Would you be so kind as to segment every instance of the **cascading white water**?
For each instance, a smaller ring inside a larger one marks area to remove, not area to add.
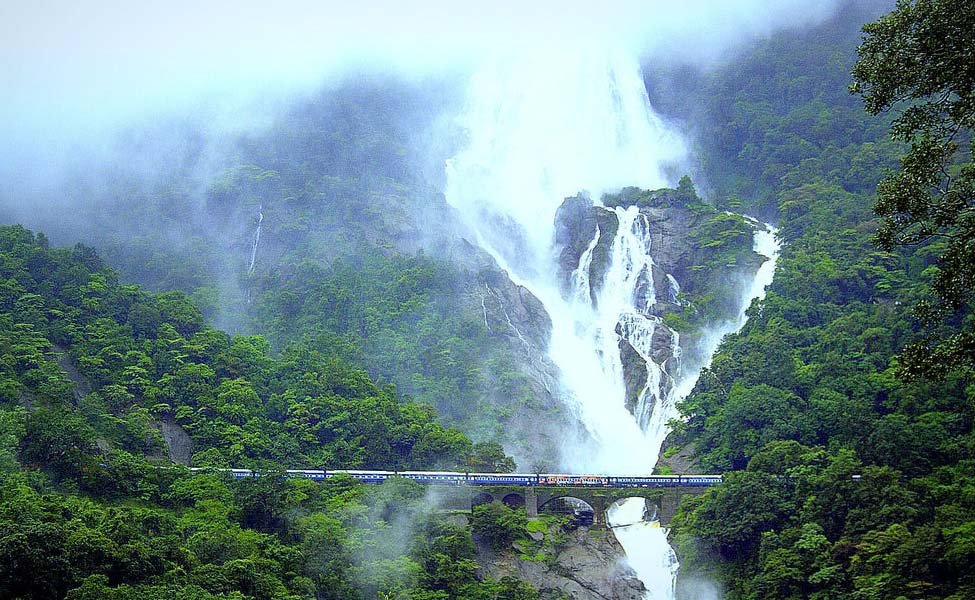
[[[628,498],[620,502],[612,508],[607,516],[608,522],[613,528],[614,534],[626,551],[628,561],[640,579],[647,586],[646,600],[667,600],[674,597],[676,578],[679,568],[679,563],[673,550],[668,543],[666,530],[660,527],[653,514],[648,521],[646,513],[646,501],[641,498]]]
[[[472,79],[461,125],[469,134],[467,147],[447,162],[446,199],[463,215],[477,239],[519,285],[524,285],[543,303],[552,321],[549,356],[560,369],[566,402],[596,443],[563,448],[564,467],[579,472],[646,474],[653,469],[679,397],[689,391],[697,374],[681,370],[679,337],[651,312],[657,300],[648,221],[635,207],[601,208],[612,212],[619,225],[612,241],[608,268],[596,286],[590,272],[595,249],[605,234],[597,229],[570,277],[572,290],[562,294],[553,247],[555,212],[565,198],[586,189],[594,198],[628,185],[652,189],[667,186],[662,168],[684,157],[683,143],[653,114],[637,62],[624,54],[612,53],[582,43],[490,63]],[[644,521],[644,504],[638,500],[617,505],[608,517],[621,526],[618,536],[631,563],[649,591],[647,598],[672,598],[677,563],[663,530]],[[621,340],[627,342],[647,365],[647,377],[633,413],[626,406],[627,393],[620,350]],[[676,301],[681,287],[673,276],[667,276],[668,302]],[[654,348],[669,348],[665,358],[655,358]]]
[[[756,253],[769,258],[759,268],[750,286],[745,295],[737,320],[735,330],[740,329],[747,321],[746,311],[754,299],[764,299],[767,287],[772,283],[781,246],[781,242],[777,237],[778,230],[770,224],[764,224],[764,229],[757,230],[754,235],[753,249]],[[755,223],[760,223],[755,219],[745,216]]]
[[[675,587],[679,564],[673,550],[667,540],[666,530],[660,527],[654,516],[650,520],[645,519],[646,501],[639,498],[630,498],[613,505],[608,512],[607,519],[610,525],[614,527],[614,533],[626,552],[628,561],[647,588],[646,600],[669,600],[675,598]],[[750,219],[763,228],[755,231],[753,239],[753,250],[767,259],[760,267],[744,292],[740,309],[735,319],[715,324],[701,343],[706,362],[700,368],[706,367],[723,337],[742,328],[747,320],[746,311],[755,299],[764,299],[767,286],[771,284],[780,250],[780,243],[776,236],[777,231],[773,226]],[[674,409],[675,403],[690,393],[700,373],[699,369],[678,381],[678,385],[669,396],[674,402],[663,411],[667,415],[667,420],[676,416]],[[658,421],[650,425],[659,428],[654,432],[648,431],[648,435],[661,440],[667,435],[665,420],[662,424]]]
[[[594,197],[630,184],[653,189],[667,184],[661,168],[684,157],[682,139],[667,129],[651,109],[637,62],[626,54],[609,52],[574,39],[572,45],[496,60],[473,77],[468,92],[468,102],[459,124],[468,132],[467,147],[448,162],[446,197],[467,219],[480,245],[491,253],[517,284],[525,285],[544,303],[553,323],[550,357],[560,368],[568,395],[566,401],[597,442],[595,448],[566,448],[565,464],[579,471],[648,472],[654,464],[659,443],[651,440],[623,404],[624,390],[615,327],[624,313],[640,313],[631,303],[638,276],[623,265],[641,266],[649,263],[645,230],[633,231],[637,212],[617,208],[617,216],[623,221],[613,242],[614,261],[604,283],[606,288],[595,305],[589,300],[588,263],[575,271],[576,296],[562,297],[552,252],[555,213],[565,197],[587,189]],[[653,326],[648,318],[638,326],[645,330]],[[582,258],[587,262],[593,257],[590,249]]]
[[[263,220],[264,220],[263,207],[262,205],[259,209],[258,220],[255,233],[247,274],[252,275],[255,268],[258,250],[261,236]]]

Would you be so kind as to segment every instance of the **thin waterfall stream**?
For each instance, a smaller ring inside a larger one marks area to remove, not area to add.
[[[258,250],[260,242],[263,222],[264,218],[263,205],[260,205],[258,212],[258,217],[256,227],[247,273],[249,275],[253,274],[256,264]]]
[[[553,322],[548,355],[560,371],[563,402],[586,429],[589,442],[568,442],[562,450],[563,467],[578,473],[649,474],[654,468],[678,401],[691,391],[703,364],[684,364],[680,337],[654,310],[659,300],[676,301],[681,281],[654,263],[651,222],[634,206],[601,206],[601,195],[630,185],[652,190],[666,186],[665,166],[679,163],[686,154],[681,137],[670,130],[653,112],[637,61],[624,54],[582,45],[495,61],[472,77],[461,125],[468,137],[466,147],[447,162],[446,200],[465,218],[475,242],[491,254],[514,282],[527,288],[541,301]],[[635,573],[644,582],[649,599],[673,598],[678,562],[667,540],[667,532],[655,524],[642,498],[617,503],[607,515]],[[615,232],[597,227],[569,276],[569,290],[560,282],[554,245],[556,213],[564,199],[586,190],[595,201],[594,211],[616,222]],[[773,229],[756,224],[753,248],[767,259],[751,282],[743,282],[743,305],[739,313],[712,327],[697,348],[707,364],[722,337],[744,325],[745,309],[769,284],[779,250]],[[646,376],[636,400],[629,405],[621,348],[626,343],[645,365]],[[597,278],[593,277],[594,253],[612,237],[608,262]]]

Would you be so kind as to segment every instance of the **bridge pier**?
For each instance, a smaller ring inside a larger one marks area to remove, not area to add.
[[[534,486],[529,486],[525,492],[525,506],[528,518],[530,519],[534,519],[538,517],[538,504],[537,497]]]
[[[681,494],[679,489],[675,489],[673,493],[662,496],[657,503],[657,519],[662,526],[669,526],[672,520],[675,515],[680,502],[680,498]]]

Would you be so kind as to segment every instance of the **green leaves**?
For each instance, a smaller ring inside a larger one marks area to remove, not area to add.
[[[515,510],[497,501],[475,506],[472,514],[471,523],[472,532],[496,551],[500,551],[509,547],[513,541],[524,534],[527,521],[524,510]]]
[[[901,356],[902,373],[909,377],[924,376],[942,378],[953,369],[973,369],[975,359],[967,340],[972,334],[972,292],[975,282],[975,166],[972,162],[971,134],[975,121],[975,8],[970,3],[941,0],[900,0],[895,11],[864,27],[865,35],[853,73],[855,83],[850,89],[861,96],[868,111],[875,114],[897,108],[903,109],[891,124],[891,135],[911,145],[901,159],[900,169],[888,175],[879,185],[875,211],[883,219],[875,237],[878,244],[888,250],[900,245],[922,244],[933,238],[947,242],[938,260],[940,269],[932,285],[937,311],[947,326],[930,328],[924,341],[907,349]],[[929,318],[934,314],[928,303],[924,308]]]
[[[685,448],[695,448],[703,469],[747,468],[745,474],[726,475],[724,486],[686,503],[675,538],[683,545],[682,568],[716,570],[727,585],[728,598],[962,598],[972,594],[973,582],[962,562],[970,559],[970,524],[975,513],[970,487],[975,436],[969,379],[975,346],[971,308],[975,259],[971,138],[974,6],[970,1],[902,0],[894,13],[867,27],[854,75],[868,111],[892,113],[873,120],[843,94],[855,42],[850,20],[860,13],[852,6],[833,22],[796,35],[772,38],[731,66],[707,77],[702,145],[718,197],[736,195],[745,206],[762,207],[775,216],[785,243],[772,287],[741,333],[727,338],[681,409],[685,417],[677,431]],[[874,188],[881,179],[875,213],[870,212]],[[917,321],[909,312],[921,304]]]

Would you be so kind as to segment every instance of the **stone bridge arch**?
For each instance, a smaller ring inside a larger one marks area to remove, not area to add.
[[[550,498],[538,507],[539,514],[550,514],[565,515],[573,518],[573,520],[582,525],[593,525],[602,515],[598,514],[598,509],[585,500],[571,495],[563,495]]]
[[[495,500],[494,496],[490,493],[484,490],[480,490],[475,493],[471,498],[471,508],[475,507],[482,504],[489,504]]]
[[[501,498],[501,502],[510,508],[517,509],[526,507],[526,501],[524,495],[516,492],[512,492],[505,495]]]
[[[593,526],[601,528],[606,526],[606,511],[613,503],[626,498],[637,497],[646,499],[651,511],[655,510],[661,526],[667,527],[671,522],[682,495],[691,494],[699,494],[705,491],[707,487],[673,487],[623,488],[598,487],[510,486],[473,486],[463,488],[470,507],[487,502],[500,501],[512,507],[512,502],[518,503],[515,508],[525,507],[529,519],[535,516],[543,509],[546,513],[553,505],[546,505],[554,499],[568,497],[575,498],[588,504],[593,509]]]

